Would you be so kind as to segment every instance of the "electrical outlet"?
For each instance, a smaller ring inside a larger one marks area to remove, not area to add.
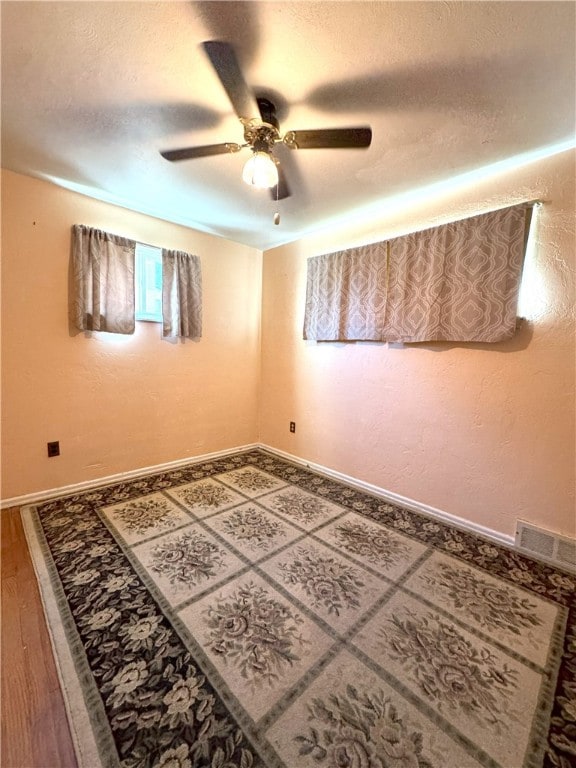
[[[52,442],[47,442],[47,451],[48,457],[52,457],[59,456],[60,452],[59,441]]]
[[[289,429],[291,433],[295,433],[296,429],[296,427],[295,422],[291,421],[290,424]]]

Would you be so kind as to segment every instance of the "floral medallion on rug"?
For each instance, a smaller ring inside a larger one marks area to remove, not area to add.
[[[408,510],[258,449],[49,501],[22,512],[42,592],[80,766],[84,768],[410,768],[567,768],[576,765],[576,578],[476,536]]]

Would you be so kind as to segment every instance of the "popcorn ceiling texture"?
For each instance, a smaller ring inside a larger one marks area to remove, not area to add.
[[[565,2],[298,2],[144,2],[138,3],[2,2],[2,166],[16,172],[46,179],[108,201],[263,249],[298,239],[364,206],[386,207],[395,196],[573,137],[576,85],[574,33],[576,4]],[[281,226],[272,224],[276,207],[268,195],[247,189],[240,176],[249,151],[171,165],[160,156],[159,150],[242,140],[241,125],[199,43],[213,38],[232,42],[248,85],[277,104],[282,130],[371,125],[374,137],[368,151],[277,151],[293,193],[280,203]]]

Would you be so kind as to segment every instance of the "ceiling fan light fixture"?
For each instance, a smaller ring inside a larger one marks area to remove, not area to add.
[[[278,171],[276,165],[269,152],[263,151],[254,151],[251,157],[244,166],[242,177],[246,184],[260,188],[270,188],[278,185]]]

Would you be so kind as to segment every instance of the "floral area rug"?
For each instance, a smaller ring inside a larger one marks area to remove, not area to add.
[[[255,768],[480,768],[568,767],[576,765],[576,650],[575,579],[567,574],[261,451],[255,450],[39,504],[23,513],[53,639],[80,765],[86,768]]]

